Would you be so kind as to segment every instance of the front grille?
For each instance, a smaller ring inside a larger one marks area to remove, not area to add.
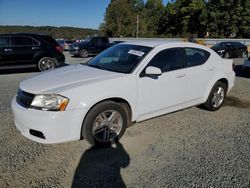
[[[17,93],[16,100],[18,104],[26,108],[30,107],[31,104],[35,96],[34,94],[28,93],[20,89],[19,89]]]

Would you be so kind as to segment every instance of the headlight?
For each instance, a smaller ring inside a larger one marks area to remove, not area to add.
[[[63,96],[54,94],[46,94],[42,95],[36,95],[33,100],[31,104],[31,108],[40,109],[40,110],[49,111],[65,111],[66,108],[69,101],[69,99]]]
[[[74,49],[79,49],[79,46],[75,46]]]

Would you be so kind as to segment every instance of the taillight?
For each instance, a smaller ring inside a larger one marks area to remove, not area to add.
[[[63,50],[61,46],[55,46],[56,50],[61,53],[63,52]]]

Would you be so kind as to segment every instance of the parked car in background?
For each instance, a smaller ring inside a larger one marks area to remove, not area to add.
[[[65,40],[64,43],[64,50],[69,50],[70,45],[71,45],[75,42],[72,40]]]
[[[75,39],[74,38],[73,43],[78,43],[82,41],[79,39]]]
[[[89,37],[84,40],[84,41],[79,43],[75,43],[71,45],[70,45],[69,49],[69,53],[75,56],[79,56],[85,58],[89,56],[90,55],[96,55],[103,51],[104,50],[111,46],[110,42],[109,44],[109,39],[105,37]]]
[[[0,35],[0,69],[17,68],[24,68],[37,67],[41,71],[52,69],[64,65],[65,61],[65,57],[62,52],[60,45],[49,35],[44,34],[26,33],[16,33],[14,34],[8,34]]]
[[[69,50],[69,46],[74,43],[74,40],[60,39],[55,40],[59,43],[57,44],[61,44],[59,45],[63,48],[62,49],[66,51]]]
[[[109,144],[121,138],[127,128],[134,122],[139,122],[192,106],[203,104],[206,109],[213,111],[220,109],[227,94],[234,85],[235,74],[232,68],[233,60],[223,59],[211,49],[197,44],[177,42],[142,41],[120,43],[109,48],[85,64],[71,65],[52,71],[46,72],[21,82],[16,96],[11,103],[16,126],[24,136],[35,141],[43,143],[56,143],[77,140],[84,138],[90,143],[104,145]]]
[[[218,43],[212,47],[213,50],[218,53],[221,57],[226,58],[239,58],[243,57],[244,58],[248,57],[248,51],[247,46],[243,44],[240,42],[220,42]]]
[[[242,65],[243,71],[243,72],[249,74],[250,76],[250,57],[248,58],[244,61],[243,67]]]
[[[124,42],[126,41],[112,41],[111,45],[114,45],[119,44]]]

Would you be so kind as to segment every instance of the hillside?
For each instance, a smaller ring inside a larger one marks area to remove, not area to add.
[[[54,38],[58,38],[77,39],[82,39],[89,35],[98,34],[99,34],[99,31],[97,30],[86,28],[65,27],[60,27],[46,26],[0,26],[0,34],[10,33],[23,32],[45,33],[52,35]]]

